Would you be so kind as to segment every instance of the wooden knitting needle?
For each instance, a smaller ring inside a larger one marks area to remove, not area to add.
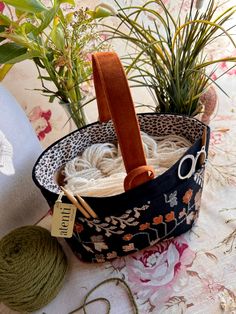
[[[205,128],[203,129],[202,140],[202,146],[206,147],[207,139],[207,129]],[[201,154],[199,157],[200,165],[203,165],[206,159],[206,154]]]
[[[86,211],[79,203],[73,195],[64,188],[65,187],[60,186],[61,190],[64,192],[67,197],[76,207],[85,217],[86,218],[91,218],[91,217]]]
[[[97,218],[97,215],[85,200],[78,194],[76,194],[76,196],[80,202],[87,211],[93,218]]]

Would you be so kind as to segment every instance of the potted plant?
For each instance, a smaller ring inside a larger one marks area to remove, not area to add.
[[[42,85],[41,91],[48,97],[51,103],[56,97],[69,112],[69,116],[72,117],[77,127],[81,127],[86,124],[86,120],[84,112],[84,105],[91,101],[86,84],[90,82],[91,78],[92,68],[90,56],[93,51],[108,50],[108,44],[104,42],[103,37],[98,33],[96,20],[87,14],[87,9],[74,9],[74,0],[53,0],[51,7],[47,7],[38,0],[6,0],[1,4],[6,6],[8,10],[3,10],[9,14],[0,13],[0,64],[2,65],[0,69],[0,80],[4,77],[14,64],[29,59],[33,61],[37,68]],[[70,10],[65,10],[63,6],[65,3],[71,6]],[[49,83],[53,83],[54,88],[51,87]]]
[[[169,112],[189,115],[194,116],[203,111],[203,105],[210,107],[205,109],[210,113],[214,107],[216,100],[216,94],[212,88],[209,89],[211,83],[220,88],[216,80],[211,79],[215,69],[214,65],[223,62],[232,62],[235,67],[236,56],[218,59],[214,59],[208,60],[205,48],[220,36],[226,36],[235,48],[236,45],[229,31],[232,27],[227,27],[227,23],[235,13],[235,6],[230,7],[222,12],[218,13],[219,6],[215,5],[214,0],[209,0],[207,6],[204,11],[199,10],[200,4],[198,0],[196,9],[194,5],[195,0],[191,0],[191,4],[190,9],[183,19],[181,16],[181,7],[179,13],[176,17],[172,14],[162,0],[151,0],[146,2],[143,6],[135,5],[123,7],[115,0],[116,5],[118,8],[116,15],[120,22],[118,27],[106,25],[107,31],[111,39],[125,40],[129,45],[132,52],[123,59],[126,64],[126,71],[135,86],[144,86],[149,89],[155,101],[155,111],[165,113]],[[144,23],[143,18],[144,14],[148,17],[149,23]],[[113,15],[112,11],[106,4],[106,9]],[[93,17],[97,14],[95,9]]]

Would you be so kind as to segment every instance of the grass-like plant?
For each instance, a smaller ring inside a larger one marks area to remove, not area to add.
[[[118,10],[116,16],[120,19],[119,27],[107,26],[107,31],[112,39],[121,39],[126,41],[134,50],[124,60],[127,65],[126,70],[129,75],[129,79],[133,82],[135,86],[144,86],[148,87],[155,102],[155,110],[158,112],[166,112],[186,114],[194,116],[201,111],[201,105],[199,99],[213,81],[219,88],[219,86],[216,81],[212,80],[211,76],[215,70],[215,64],[225,61],[230,62],[235,66],[236,56],[226,58],[211,60],[207,60],[207,56],[205,48],[220,36],[227,36],[230,42],[236,47],[235,43],[229,32],[233,27],[227,26],[227,22],[233,17],[236,11],[236,6],[231,7],[224,11],[219,13],[219,7],[215,5],[214,0],[209,0],[206,8],[203,12],[194,8],[194,0],[192,0],[189,12],[181,19],[181,7],[176,19],[171,13],[162,0],[152,0],[148,1],[142,6],[135,6],[121,7],[118,1],[115,0]],[[147,27],[143,21],[143,14],[149,15],[149,24]],[[205,71],[208,66],[212,66],[209,71]]]
[[[70,116],[78,127],[82,127],[86,124],[86,120],[84,112],[84,105],[90,101],[85,85],[91,78],[92,70],[91,53],[95,51],[106,50],[108,46],[100,35],[97,30],[97,22],[85,10],[81,9],[77,10],[73,8],[75,4],[73,0],[52,0],[50,7],[46,7],[40,0],[4,0],[5,8],[4,13],[0,13],[0,62],[1,66],[0,71],[0,80],[4,77],[14,64],[26,60],[32,60],[36,65],[42,85],[42,90],[43,94],[49,97],[51,103],[56,97],[63,104],[68,111]],[[72,6],[68,13],[63,7],[64,2]],[[104,16],[101,11],[99,17]]]

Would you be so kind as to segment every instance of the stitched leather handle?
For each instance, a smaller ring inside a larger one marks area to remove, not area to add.
[[[111,119],[112,119],[115,128],[123,159],[127,174],[124,184],[126,190],[133,188],[154,178],[154,171],[152,167],[147,166],[145,156],[141,139],[140,130],[130,91],[124,70],[120,61],[116,53],[112,52],[100,52],[92,55],[94,83],[96,92],[100,123],[101,122],[106,122]]]

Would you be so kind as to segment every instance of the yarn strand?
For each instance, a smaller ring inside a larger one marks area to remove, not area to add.
[[[126,282],[123,279],[119,278],[110,278],[103,281],[98,284],[87,293],[84,299],[83,303],[80,307],[69,313],[67,314],[73,314],[77,311],[81,309],[83,309],[84,314],[88,314],[86,310],[87,305],[99,301],[103,301],[108,304],[108,309],[106,313],[106,314],[110,314],[111,306],[110,302],[108,299],[101,297],[102,298],[97,298],[87,302],[87,300],[91,294],[101,286],[107,283],[112,282],[118,282],[117,285],[119,282],[121,283],[126,287],[129,299],[132,305],[134,310],[134,314],[139,314],[139,311],[135,300],[130,288]]]
[[[84,314],[88,313],[86,311],[86,307],[89,305],[100,301],[100,302],[102,301],[107,304],[107,312],[104,314],[109,314],[111,309],[111,304],[109,300],[105,298],[101,297],[97,298],[91,300],[87,302],[84,302],[83,305],[73,311],[68,313],[69,314],[73,314],[82,309],[83,309]]]

